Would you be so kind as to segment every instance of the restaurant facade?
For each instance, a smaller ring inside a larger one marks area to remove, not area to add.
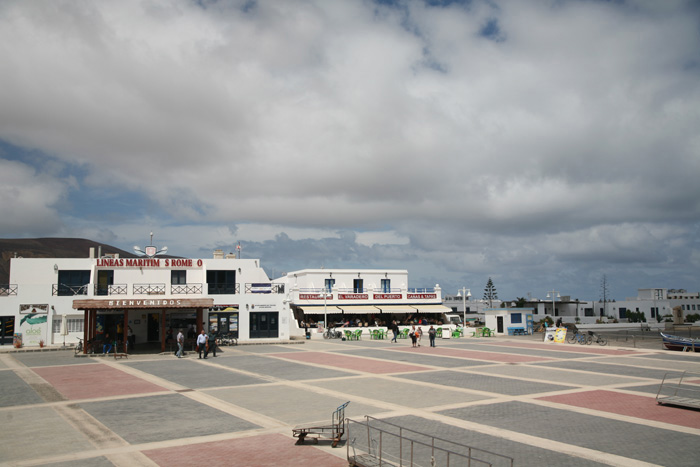
[[[135,348],[145,343],[155,350],[171,351],[174,337],[180,331],[191,337],[203,330],[235,337],[239,343],[281,342],[304,337],[308,327],[322,329],[328,323],[336,325],[381,326],[393,320],[404,323],[428,320],[437,322],[449,308],[443,306],[440,287],[416,289],[407,287],[409,273],[405,270],[330,269],[310,269],[294,271],[271,281],[258,259],[242,259],[215,249],[212,259],[160,258],[153,247],[151,256],[125,258],[91,249],[86,258],[11,258],[10,263],[10,284],[0,285],[0,345],[11,345],[19,340],[23,347],[73,345],[83,339],[92,342],[108,339],[133,344]]]

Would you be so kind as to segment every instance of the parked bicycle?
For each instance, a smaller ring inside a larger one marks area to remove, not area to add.
[[[87,352],[85,353],[90,353],[88,354],[94,353],[93,342],[94,341],[89,341],[85,344],[83,339],[79,338],[78,339],[78,343],[74,348],[75,353],[76,355],[82,353],[86,345],[87,347]]]
[[[323,333],[324,339],[341,339],[342,337],[342,333],[335,328],[331,327],[330,327]]]
[[[216,341],[217,345],[222,346],[236,346],[237,344],[237,338],[231,333],[227,333],[229,334],[222,334],[216,338]]]
[[[592,331],[588,331],[588,334],[586,343],[589,345],[593,342],[595,342],[600,345],[602,346],[607,345],[608,342],[606,338]]]
[[[588,336],[579,331],[575,326],[567,331],[567,335],[566,339],[568,343],[572,344],[577,343],[583,345],[587,344]]]

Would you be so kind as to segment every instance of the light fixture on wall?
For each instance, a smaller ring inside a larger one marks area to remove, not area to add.
[[[361,275],[358,271],[358,278],[360,278],[360,274]]]
[[[54,270],[57,274],[59,268],[57,264],[54,264]]]

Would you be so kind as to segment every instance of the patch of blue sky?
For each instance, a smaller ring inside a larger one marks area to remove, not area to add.
[[[153,210],[151,203],[143,193],[136,191],[127,191],[120,187],[112,187],[96,186],[85,183],[86,178],[90,176],[90,171],[87,165],[69,163],[55,158],[39,150],[23,148],[0,139],[0,158],[11,161],[20,163],[33,169],[37,176],[46,176],[62,181],[67,188],[65,198],[55,206],[61,213],[76,218],[95,219],[116,218],[120,219],[142,215]]]
[[[89,221],[92,220],[112,222],[123,222],[151,215],[156,209],[151,202],[143,193],[136,191],[128,191],[97,186],[87,186],[83,185],[78,189],[73,189],[69,192],[66,202],[61,210],[66,214],[76,218],[81,218]]]
[[[505,36],[502,31],[500,27],[498,19],[494,18],[490,18],[481,28],[479,32],[480,36],[493,41],[498,42],[502,42],[505,40]]]

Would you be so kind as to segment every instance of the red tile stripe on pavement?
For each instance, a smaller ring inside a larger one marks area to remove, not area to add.
[[[540,400],[590,409],[648,420],[693,428],[700,428],[700,412],[671,406],[658,405],[654,397],[639,396],[603,390],[590,391],[537,398]]]
[[[326,453],[310,444],[295,446],[296,439],[279,434],[269,434],[250,437],[167,448],[142,451],[146,456],[161,466],[190,467],[200,465],[211,466],[228,465],[266,467],[310,465],[334,467],[347,467],[348,463],[345,459]],[[182,429],[187,429],[185,424]]]
[[[101,364],[91,364],[89,365],[79,365],[37,368],[32,370],[48,382],[67,399],[72,400],[159,392],[167,389],[146,381],[114,368]]]

